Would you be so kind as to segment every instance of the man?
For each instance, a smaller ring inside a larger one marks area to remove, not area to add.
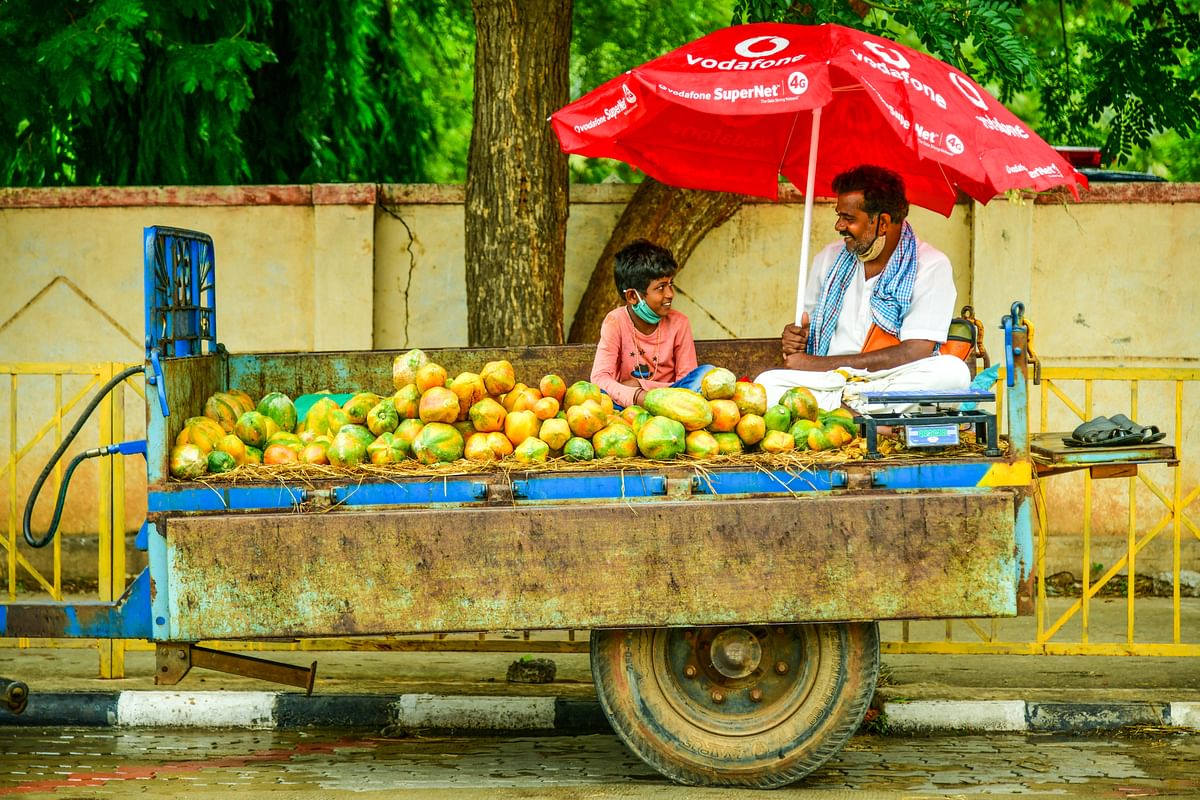
[[[843,243],[833,243],[817,254],[808,276],[801,325],[787,324],[780,338],[785,369],[765,372],[756,379],[767,388],[768,401],[773,403],[792,385],[812,388],[822,408],[829,409],[851,399],[842,395],[848,380],[855,380],[857,390],[964,389],[970,384],[969,370],[959,358],[937,355],[938,346],[945,341],[955,305],[956,293],[951,265],[944,253],[917,239],[906,219],[909,207],[902,178],[888,169],[864,164],[837,175],[832,184],[837,196],[835,229],[843,238]]]

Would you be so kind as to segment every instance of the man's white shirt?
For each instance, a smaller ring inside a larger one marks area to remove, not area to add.
[[[944,253],[918,239],[917,268],[911,304],[901,323],[899,340],[920,339],[944,342],[953,316],[956,296],[951,263]],[[828,351],[829,355],[860,354],[872,324],[870,296],[879,276],[866,281],[861,263],[844,295],[839,320]],[[818,252],[807,277],[805,296],[805,309],[811,320],[827,273],[845,248],[843,243],[835,242]]]

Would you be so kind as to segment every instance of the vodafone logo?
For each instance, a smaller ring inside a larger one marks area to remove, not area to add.
[[[888,65],[900,70],[905,70],[909,69],[911,65],[907,58],[900,52],[892,48],[887,47],[883,43],[872,41],[863,41],[863,47],[871,52],[881,61]]]
[[[734,50],[740,56],[750,59],[767,57],[776,54],[788,47],[790,43],[788,39],[778,36],[760,36],[744,40],[735,45]]]
[[[797,53],[793,55],[782,55],[777,58],[771,57],[779,54],[791,45],[790,39],[772,34],[744,39],[733,46],[735,57],[722,59],[688,52],[686,58],[688,66],[721,71],[734,71],[763,70],[790,65],[801,61],[806,57],[805,53]]]
[[[988,107],[981,94],[978,88],[962,76],[955,72],[949,72],[948,76],[951,82],[963,95],[967,100],[980,109],[986,111]]]

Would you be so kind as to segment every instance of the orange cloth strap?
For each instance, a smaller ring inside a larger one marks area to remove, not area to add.
[[[899,344],[900,340],[877,325],[873,322],[867,334],[866,340],[860,352],[865,353],[871,352]],[[953,355],[965,361],[969,358],[975,343],[952,336],[937,349],[940,354]]]
[[[899,344],[900,340],[895,336],[889,333],[873,322],[867,334],[866,340],[860,352],[865,353],[871,352],[893,346]]]

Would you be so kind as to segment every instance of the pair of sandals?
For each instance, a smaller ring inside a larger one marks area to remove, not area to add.
[[[1143,426],[1136,423],[1123,414],[1118,414],[1108,418],[1100,416],[1077,427],[1070,437],[1062,438],[1065,445],[1077,447],[1112,447],[1154,443],[1163,439],[1167,435],[1155,426]]]

